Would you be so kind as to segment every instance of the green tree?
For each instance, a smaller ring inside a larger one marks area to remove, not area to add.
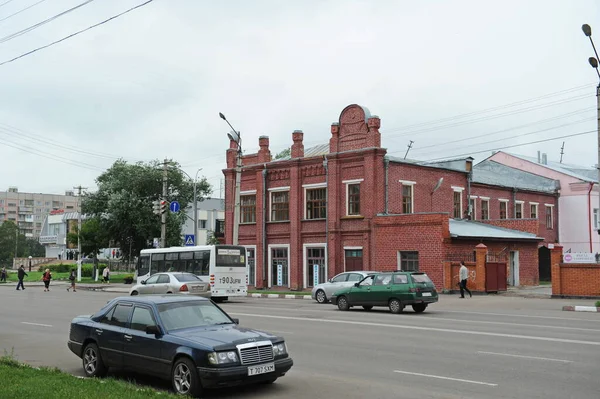
[[[160,199],[162,192],[162,163],[157,160],[148,163],[140,162],[131,165],[120,159],[96,179],[98,190],[94,193],[86,193],[82,202],[82,212],[92,218],[99,218],[101,228],[106,232],[108,239],[121,249],[122,254],[129,254],[129,242],[131,241],[132,256],[139,254],[140,250],[147,248],[153,237],[160,237],[161,224],[159,216],[153,214],[153,201]],[[167,179],[168,185],[166,201],[178,201],[182,210],[187,208],[193,198],[193,182],[181,171],[178,163],[171,162],[168,168]],[[167,246],[181,246],[181,229],[186,217],[184,212],[175,213],[167,212]],[[198,199],[205,197],[212,193],[210,184],[204,179],[197,183]]]
[[[39,241],[35,239],[27,238],[25,243],[27,256],[38,257],[45,257],[45,249],[43,245],[39,243]]]
[[[95,258],[102,248],[108,247],[109,240],[105,230],[102,225],[102,219],[99,217],[94,217],[84,221],[82,224],[81,233],[79,234],[79,238],[81,245],[82,255],[88,256],[91,255]],[[67,238],[70,244],[78,245],[78,232],[76,226],[74,232],[69,233]]]
[[[278,159],[286,157],[291,155],[291,148],[288,148],[281,151],[281,152],[275,155],[275,159]]]
[[[4,265],[12,264],[12,259],[16,257],[22,257],[29,256],[27,248],[27,238],[19,232],[17,225],[11,221],[4,221],[0,226],[0,263]]]

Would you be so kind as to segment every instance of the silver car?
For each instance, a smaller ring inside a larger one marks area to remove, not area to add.
[[[197,276],[191,273],[181,272],[165,272],[154,274],[144,281],[133,286],[130,291],[130,295],[147,294],[188,294],[201,296],[207,298],[211,298],[211,291],[209,282],[204,282]]]
[[[371,271],[353,271],[349,272],[343,272],[328,280],[327,282],[314,286],[311,293],[312,299],[315,299],[319,303],[325,303],[329,301],[329,297],[336,291],[342,288],[349,287],[360,281],[367,276],[377,274],[377,272]]]

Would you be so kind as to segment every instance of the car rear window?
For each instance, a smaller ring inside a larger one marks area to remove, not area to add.
[[[412,278],[414,282],[419,283],[430,283],[432,282],[430,278],[425,274],[412,274]]]
[[[175,274],[174,277],[180,282],[188,282],[201,280],[196,275],[192,274]]]

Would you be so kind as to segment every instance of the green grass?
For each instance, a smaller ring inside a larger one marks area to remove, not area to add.
[[[67,398],[90,399],[102,398],[111,399],[125,398],[129,399],[156,398],[177,398],[174,394],[156,391],[150,388],[145,388],[129,383],[112,379],[81,379],[54,368],[34,368],[19,362],[11,355],[0,356],[0,369],[1,381],[0,398],[27,398],[63,399]]]
[[[290,295],[311,295],[311,291],[277,291],[257,290],[249,290],[248,293],[265,294],[271,294]]]
[[[595,305],[596,307],[600,307],[600,301],[596,301]]]

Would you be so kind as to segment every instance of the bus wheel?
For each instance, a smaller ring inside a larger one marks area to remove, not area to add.
[[[228,299],[228,297],[215,297],[211,299],[213,300],[213,301],[217,303],[222,303]]]

